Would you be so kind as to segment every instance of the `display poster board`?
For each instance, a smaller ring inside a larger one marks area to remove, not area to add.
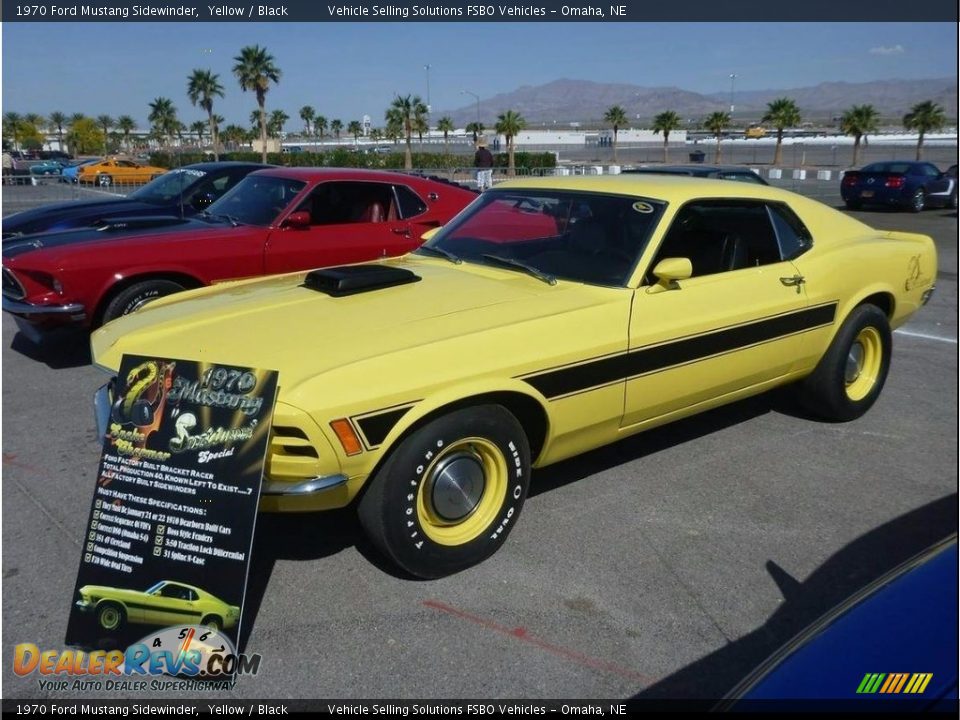
[[[199,636],[237,646],[266,451],[278,384],[278,372],[187,360],[124,355],[118,376],[104,391],[102,452],[82,547],[65,643],[93,650],[124,649],[167,626],[204,628]],[[184,630],[174,635],[195,637],[192,631]]]

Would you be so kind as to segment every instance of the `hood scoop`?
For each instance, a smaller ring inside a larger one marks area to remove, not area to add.
[[[346,296],[409,283],[419,282],[421,277],[406,269],[380,265],[354,265],[313,270],[306,275],[303,286],[336,297]]]

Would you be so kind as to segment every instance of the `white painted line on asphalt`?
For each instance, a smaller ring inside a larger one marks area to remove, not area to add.
[[[899,329],[893,332],[906,336],[953,344],[958,344],[958,339],[924,333],[912,332],[907,330]]]

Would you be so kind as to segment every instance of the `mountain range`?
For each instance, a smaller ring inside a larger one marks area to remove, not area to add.
[[[501,113],[509,109],[520,113],[531,127],[541,124],[598,123],[607,109],[616,104],[623,106],[629,119],[648,119],[665,110],[673,110],[685,119],[699,119],[715,111],[729,111],[730,93],[701,94],[674,87],[650,87],[569,79],[560,79],[540,86],[526,86],[479,101],[479,119],[487,125]],[[759,119],[769,102],[778,97],[789,97],[797,103],[803,115],[808,118],[831,119],[855,104],[873,104],[883,118],[899,118],[916,103],[931,99],[945,108],[948,118],[956,119],[958,102],[957,78],[938,78],[922,80],[886,80],[861,83],[827,82],[803,88],[736,91],[734,95],[735,118]],[[477,119],[477,103],[432,115],[449,115],[458,127]]]

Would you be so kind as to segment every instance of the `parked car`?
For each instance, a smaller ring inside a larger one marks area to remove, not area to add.
[[[775,710],[777,701],[787,701],[795,711],[798,701],[816,701],[820,711],[829,710],[833,702],[841,710],[955,710],[957,697],[957,617],[958,555],[956,533],[862,589],[805,629],[731,690],[717,709],[724,711]],[[910,622],[890,622],[895,618],[910,618]]]
[[[130,159],[116,158],[107,158],[99,162],[80,166],[77,176],[78,182],[84,184],[93,184],[106,187],[118,184],[136,184],[148,182],[167,172],[167,169],[143,164]]]
[[[268,166],[256,163],[226,162],[193,164],[170,171],[123,198],[109,197],[86,201],[77,201],[47,205],[8,216],[2,219],[3,239],[19,235],[56,231],[96,225],[108,219],[118,217],[167,216],[191,216],[202,211],[248,174]]]
[[[916,212],[935,205],[956,207],[956,183],[930,162],[890,161],[869,164],[860,170],[846,172],[841,179],[841,195],[848,208],[857,209],[865,205],[893,206]],[[949,190],[953,185],[952,196]]]
[[[79,588],[80,599],[75,604],[81,611],[95,614],[98,623],[104,630],[117,631],[127,623],[162,625],[195,623],[218,630],[232,628],[239,620],[240,608],[226,603],[201,588],[174,581],[161,581],[144,591],[113,587],[89,585]]]
[[[769,185],[762,177],[748,168],[737,166],[726,166],[695,164],[688,165],[653,165],[636,168],[628,168],[621,171],[626,174],[652,174],[685,175],[697,177],[721,179],[765,185]]]
[[[445,223],[477,196],[475,192],[447,182],[395,173],[343,169],[277,168],[250,173],[202,214],[192,217],[114,217],[98,227],[18,237],[3,241],[3,310],[12,314],[26,337],[39,341],[45,331],[69,326],[91,328],[124,314],[157,297],[227,279],[279,273],[403,254],[419,245],[421,233]]]
[[[404,571],[419,577],[440,577],[469,567],[496,552],[518,520],[533,467],[543,467],[638,432],[788,383],[798,383],[798,393],[810,411],[833,421],[853,420],[869,410],[881,391],[890,364],[891,330],[903,324],[930,298],[937,273],[937,254],[929,236],[877,230],[811,199],[763,185],[661,176],[632,176],[511,179],[488,191],[412,253],[398,259],[235,282],[159,300],[99,329],[90,339],[95,366],[116,372],[124,354],[183,358],[278,370],[282,379],[267,457],[260,509],[293,513],[345,507],[357,498],[360,522],[375,546]],[[98,423],[105,430],[113,391],[108,383],[97,395]]]
[[[61,181],[74,184],[78,183],[78,175],[82,167],[88,165],[100,162],[102,158],[88,158],[75,161],[63,169],[61,173]]]
[[[60,160],[67,164],[73,159],[73,156],[61,150],[42,150],[38,152],[40,159],[49,160]]]
[[[928,188],[926,201],[928,206],[958,209],[958,167],[955,163],[947,169],[942,175],[940,179],[930,184]]]
[[[64,165],[61,161],[53,160],[41,160],[31,163],[29,170],[30,174],[36,176],[44,176],[61,175]]]

